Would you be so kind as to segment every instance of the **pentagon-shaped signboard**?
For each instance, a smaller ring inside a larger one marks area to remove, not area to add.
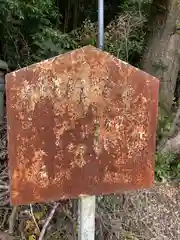
[[[90,195],[105,194],[130,189],[150,187],[154,179],[154,162],[156,123],[158,103],[158,92],[159,80],[117,59],[109,54],[90,46],[79,49],[13,72],[6,76],[6,82],[8,129],[8,141],[9,163],[11,182],[11,204],[22,204],[75,197],[86,194]]]

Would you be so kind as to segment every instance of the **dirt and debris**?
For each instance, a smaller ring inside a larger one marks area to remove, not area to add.
[[[111,231],[116,235],[117,239],[146,240],[176,240],[180,239],[180,221],[179,223],[180,215],[180,183],[176,182],[171,182],[173,183],[157,184],[152,188],[148,190],[133,191],[128,193],[124,194],[124,201],[120,205],[118,209],[116,209],[118,203],[117,199],[117,195],[113,198],[116,199],[115,203],[115,214],[114,212],[110,218],[110,211],[104,204],[104,208],[102,208],[102,215],[107,216],[109,216],[109,221],[106,220],[107,224],[110,223],[109,226],[111,230],[110,233],[112,235]],[[122,195],[120,195],[120,199],[122,199]]]

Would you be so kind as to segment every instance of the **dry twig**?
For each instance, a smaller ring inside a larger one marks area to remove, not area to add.
[[[30,204],[30,210],[31,216],[37,229],[39,234],[40,234],[40,229],[38,224],[34,215],[33,210],[32,204]]]
[[[72,235],[74,240],[76,240],[76,223],[73,218],[68,212],[62,204],[60,203],[61,210],[62,210],[64,214],[70,221],[72,225]]]
[[[16,219],[17,207],[16,205],[13,209],[11,214],[9,218],[9,233],[11,236],[14,232],[14,228]]]
[[[53,217],[56,210],[59,205],[59,203],[55,203],[55,206],[54,204],[53,208],[50,213],[43,227],[38,240],[43,240],[46,230],[50,222]]]
[[[9,216],[8,217],[9,209],[4,209],[5,211],[3,215],[3,219],[0,225],[1,230],[3,228],[5,223],[7,220]]]

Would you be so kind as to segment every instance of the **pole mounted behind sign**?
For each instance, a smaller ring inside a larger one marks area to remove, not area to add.
[[[95,213],[96,197],[94,196],[84,196],[86,197],[81,197],[79,198],[78,209],[79,223],[79,227],[78,240],[94,240],[95,236]],[[102,50],[103,50],[104,46],[104,0],[98,0],[98,48]]]

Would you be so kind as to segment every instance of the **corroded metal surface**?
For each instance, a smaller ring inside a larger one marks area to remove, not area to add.
[[[159,81],[153,77],[119,60],[108,54],[90,46],[82,48],[11,73],[6,76],[7,90],[8,143],[10,173],[11,179],[11,204],[22,204],[75,197],[80,195],[108,193],[131,189],[149,187],[153,183],[154,173],[154,165],[155,139]]]

